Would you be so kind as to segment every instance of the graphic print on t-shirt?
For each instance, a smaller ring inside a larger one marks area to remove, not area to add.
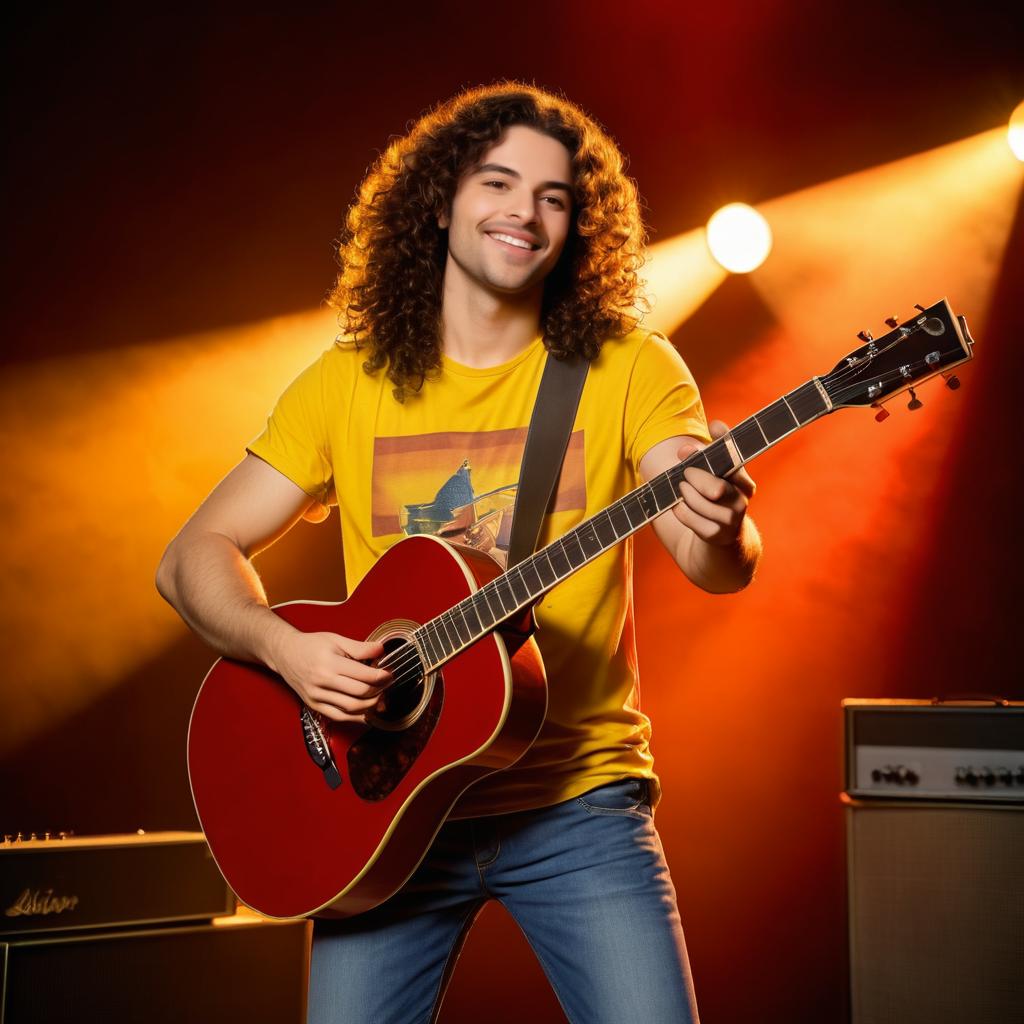
[[[372,529],[374,535],[430,533],[484,551],[505,567],[521,463],[527,430],[523,427],[485,432],[441,432],[421,435],[375,438],[372,489]],[[572,433],[556,490],[554,512],[586,509],[586,491],[583,430]]]

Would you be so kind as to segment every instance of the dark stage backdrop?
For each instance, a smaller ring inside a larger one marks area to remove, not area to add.
[[[184,769],[184,736],[192,700],[212,656],[158,600],[151,582],[160,551],[185,515],[240,455],[279,390],[335,333],[319,305],[332,277],[332,241],[367,163],[411,118],[460,87],[512,75],[567,93],[605,123],[631,157],[656,240],[693,229],[724,201],[766,202],[976,136],[1003,123],[1024,92],[1018,25],[989,8],[956,17],[923,5],[721,4],[683,11],[662,3],[573,3],[498,8],[442,3],[386,14],[380,9],[191,17],[81,12],[22,15],[6,39],[8,300],[4,304],[2,608],[6,662],[0,687],[0,831],[72,828],[81,833],[195,826]],[[982,284],[950,296],[978,329],[977,357],[956,394],[930,387],[923,410],[875,425],[867,413],[844,412],[767,455],[754,468],[766,553],[759,581],[739,597],[713,598],[685,585],[650,535],[637,541],[637,622],[645,708],[655,721],[654,748],[666,795],[657,816],[677,887],[704,1021],[841,1022],[846,1001],[840,698],[982,691],[1024,698],[1018,663],[1021,480],[1017,453],[1024,228],[1015,193],[991,214],[1010,225],[1005,251],[989,250]],[[770,272],[727,280],[672,337],[699,377],[710,413],[733,422],[832,363],[856,343],[853,332],[940,294],[906,294],[897,310],[875,300],[870,271],[901,231],[900,207],[872,244],[841,243],[830,287],[846,292],[838,322],[792,328],[799,315]],[[499,907],[483,915],[458,967],[442,1021],[510,1021],[563,1019],[523,938]],[[297,529],[259,561],[272,600],[342,597],[342,568],[336,516]],[[963,226],[937,235],[955,270]],[[845,238],[850,207],[835,207],[835,237]],[[989,180],[964,176],[957,190],[985,192]],[[774,265],[792,258],[779,237]],[[829,347],[805,346],[819,332]]]

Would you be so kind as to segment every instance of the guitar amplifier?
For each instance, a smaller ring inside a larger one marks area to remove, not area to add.
[[[843,701],[846,724],[846,825],[851,1011],[851,1024],[1024,1024],[1024,753],[1024,704],[931,704],[925,701]]]
[[[846,792],[857,798],[901,800],[937,800],[976,803],[1024,803],[1024,702],[1008,702],[1003,706],[977,702],[934,704],[928,701],[851,699],[843,701],[846,731]]]
[[[245,913],[208,923],[165,924],[158,927],[53,933],[0,940],[0,1024],[139,1024],[231,1024],[302,1024],[306,1019],[306,994],[309,959],[309,921],[267,922]]]
[[[0,939],[32,934],[153,924],[204,921],[235,912],[235,899],[217,869],[201,832],[157,832],[136,834],[23,840],[6,837],[0,848]]]

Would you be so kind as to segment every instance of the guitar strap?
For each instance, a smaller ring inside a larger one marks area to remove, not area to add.
[[[507,569],[531,555],[536,547],[544,514],[551,503],[590,363],[581,357],[574,357],[564,360],[556,359],[549,351],[533,409],[524,450],[508,551]]]

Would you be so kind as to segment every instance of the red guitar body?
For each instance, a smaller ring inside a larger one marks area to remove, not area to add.
[[[222,659],[213,666],[199,691],[189,727],[188,766],[195,805],[214,858],[231,887],[245,904],[269,917],[350,916],[380,904],[401,887],[415,869],[460,794],[475,781],[516,761],[529,748],[543,721],[548,700],[543,665],[532,634],[532,613],[527,612],[508,629],[490,633],[457,655],[371,724],[315,718],[338,771],[332,780],[311,755],[301,716],[305,706],[282,678],[259,666]],[[413,629],[448,610],[502,572],[490,556],[422,534],[399,542],[377,562],[346,601],[337,604],[293,603],[274,608],[277,614],[304,632],[330,631],[355,639],[400,643]]]

